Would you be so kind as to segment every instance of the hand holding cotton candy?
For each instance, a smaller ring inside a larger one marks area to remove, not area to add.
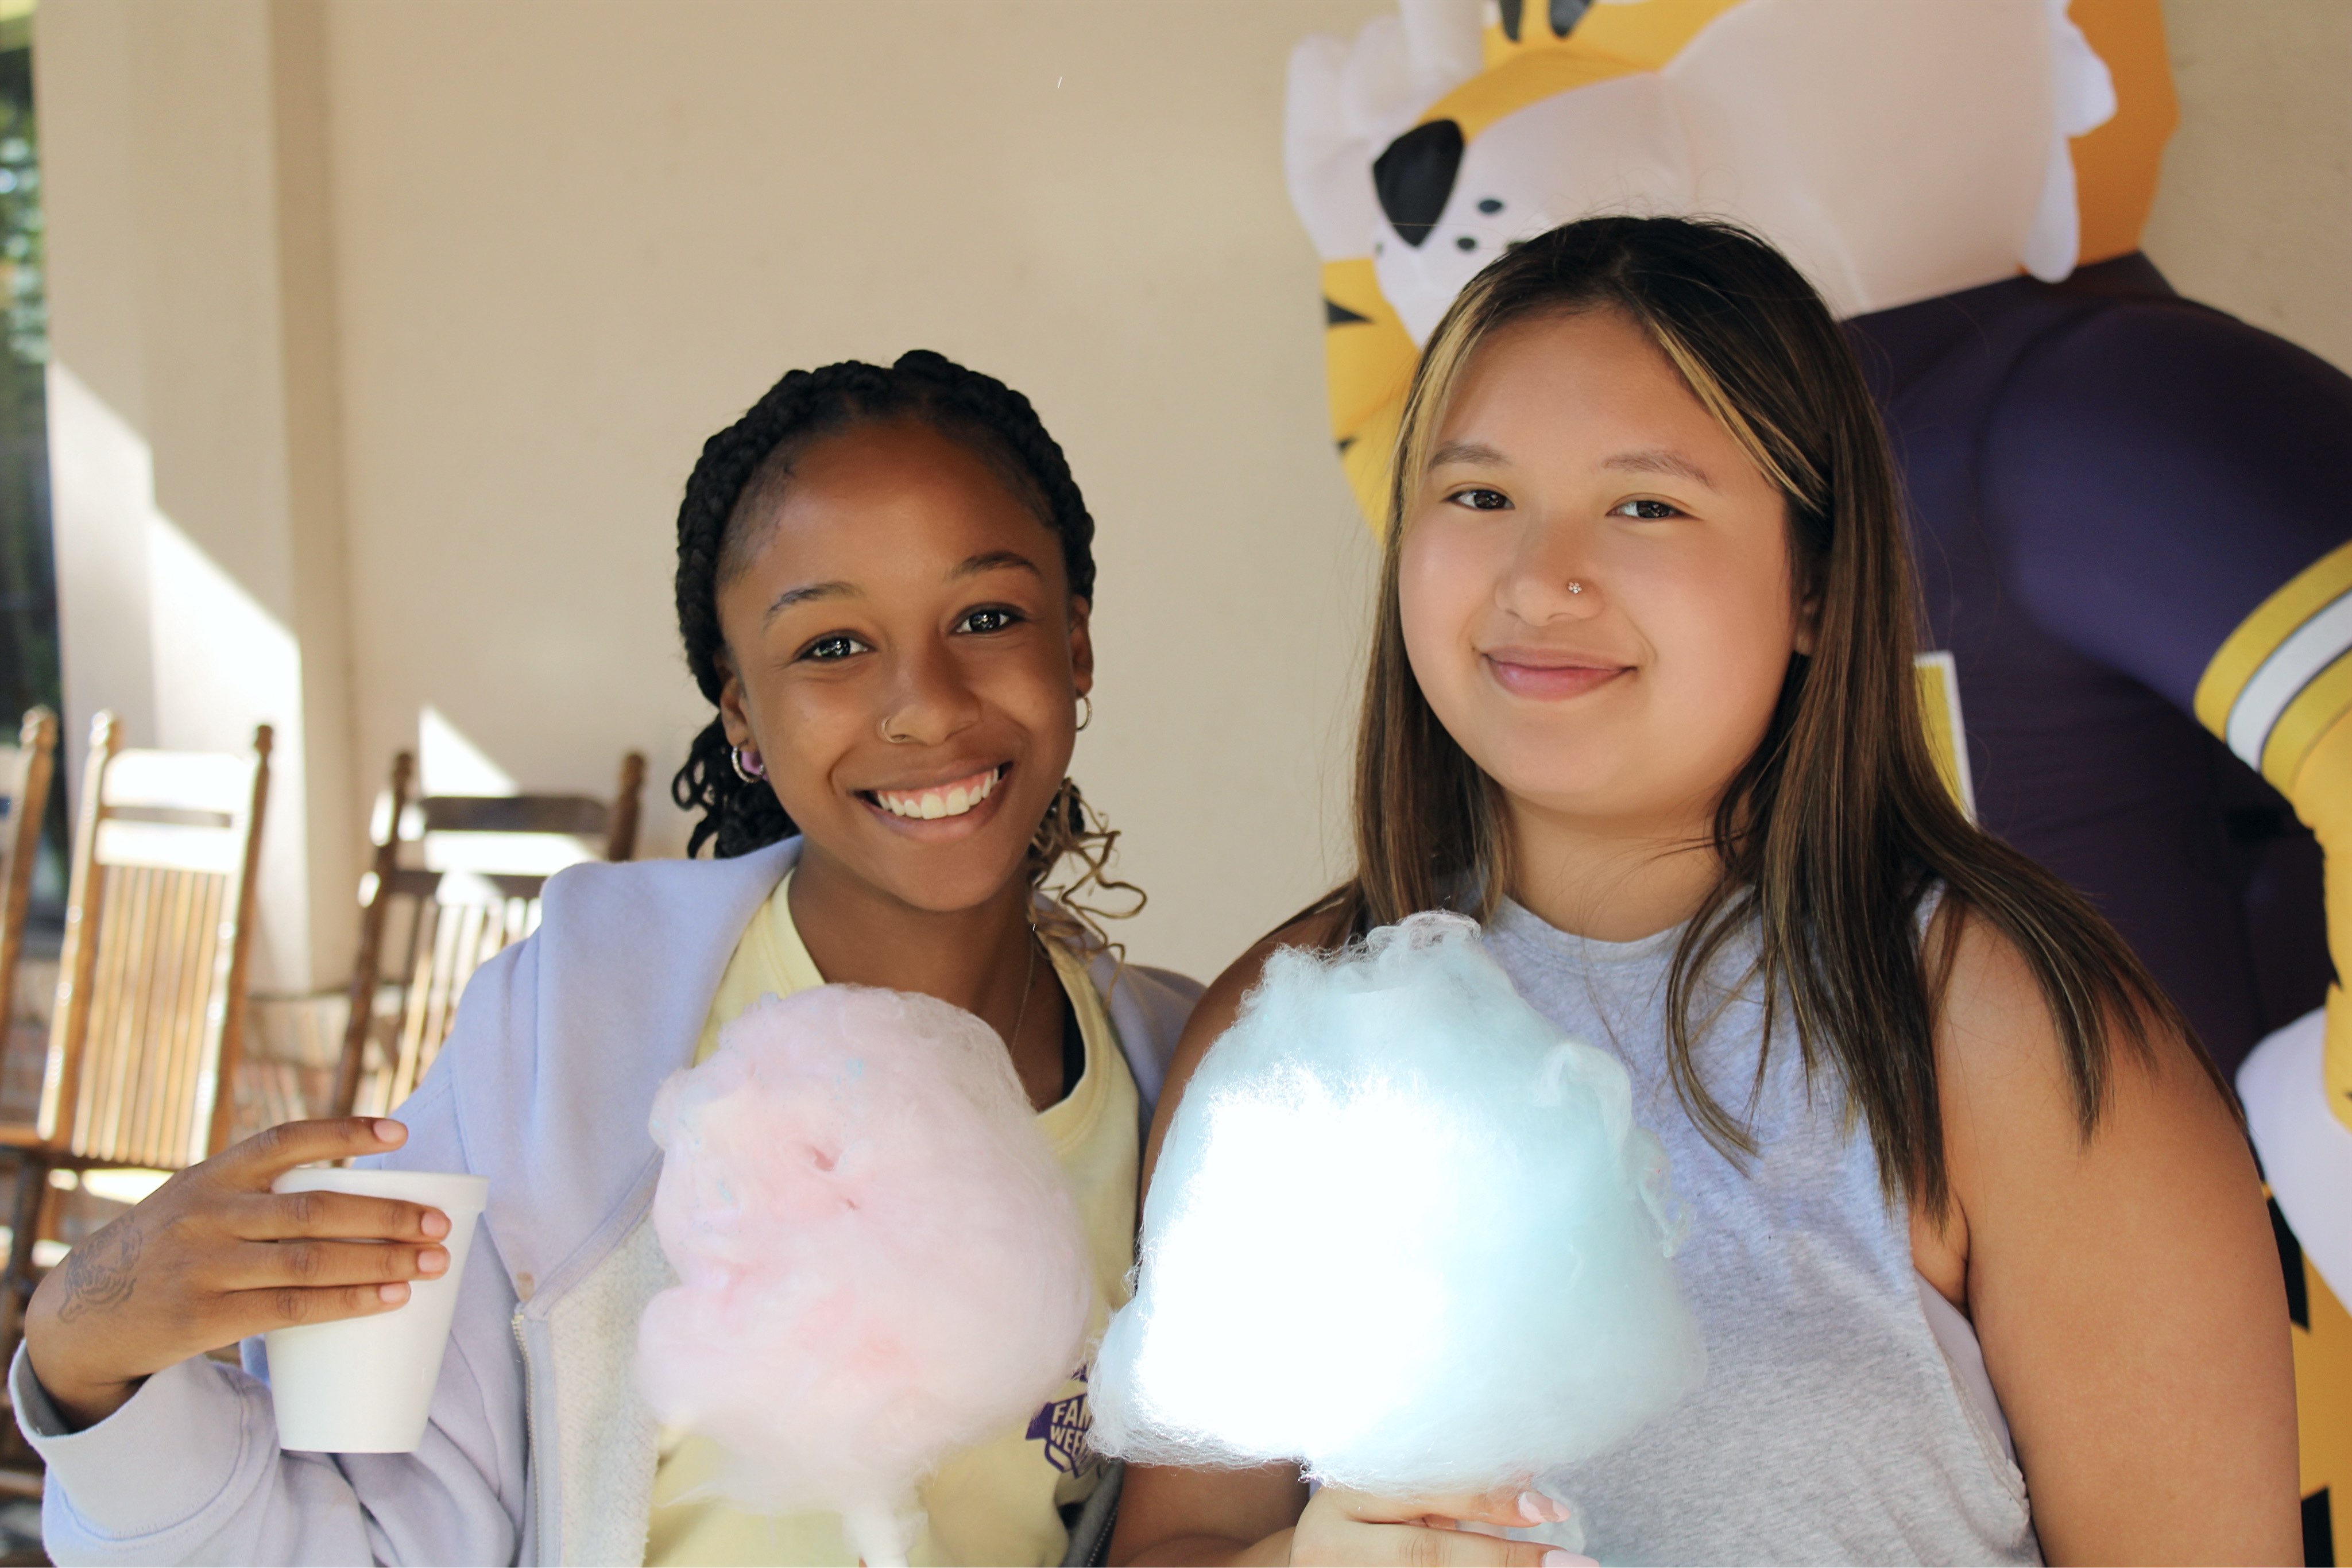
[[[651,1130],[666,1154],[653,1213],[661,1247],[682,1282],[650,1302],[639,1325],[638,1385],[662,1422],[715,1438],[730,1458],[716,1490],[749,1508],[773,1514],[824,1507],[843,1513],[851,1542],[868,1562],[904,1561],[903,1514],[918,1480],[949,1453],[1025,1418],[1061,1386],[1081,1356],[1094,1290],[1076,1206],[997,1035],[972,1015],[926,996],[833,985],[757,1004],[721,1033],[721,1048],[701,1065],[671,1076],[655,1099]]]
[[[1666,1261],[1674,1245],[1663,1147],[1632,1123],[1629,1080],[1613,1058],[1562,1037],[1517,996],[1465,918],[1422,914],[1332,958],[1281,950],[1187,1085],[1146,1199],[1137,1293],[1111,1322],[1095,1363],[1093,1442],[1101,1452],[1158,1464],[1234,1467],[1297,1459],[1318,1479],[1399,1499],[1491,1491],[1596,1453],[1672,1406],[1703,1375],[1703,1341]]]

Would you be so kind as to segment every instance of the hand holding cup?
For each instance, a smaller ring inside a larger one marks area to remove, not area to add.
[[[406,1128],[389,1119],[345,1118],[289,1123],[263,1132],[173,1177],[133,1209],[85,1239],[43,1281],[28,1309],[24,1339],[33,1369],[60,1416],[78,1428],[100,1422],[131,1398],[145,1377],[213,1348],[269,1331],[390,1312],[408,1303],[412,1281],[436,1280],[449,1270],[450,1218],[436,1207],[395,1198],[323,1191],[273,1193],[277,1179],[303,1164],[388,1153],[406,1141]]]

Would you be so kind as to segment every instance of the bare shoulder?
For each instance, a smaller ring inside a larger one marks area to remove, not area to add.
[[[1940,967],[1941,995],[1936,1027],[1936,1051],[1947,1135],[1976,1145],[1998,1132],[2010,1143],[2027,1139],[2074,1158],[2113,1134],[2125,1144],[2153,1129],[2173,1136],[2191,1125],[2237,1137],[2230,1103],[2195,1043],[2157,1020],[2108,1019],[2105,1031],[2105,1085],[2095,1126],[2084,1136],[2074,1072],[2058,1025],[2032,967],[2015,942],[1977,914],[1948,904],[1937,913],[1925,946],[1932,971]],[[1969,1150],[1955,1147],[1956,1176]]]
[[[2105,1090],[2086,1133],[2063,1037],[2025,954],[1983,920],[1948,910],[1927,945],[1930,962],[1948,962],[1935,1040],[1941,1115],[1957,1222],[1937,1237],[1914,1216],[1915,1261],[1971,1319],[2033,1494],[2034,1522],[2049,1561],[2291,1561],[2295,1523],[2294,1403],[2279,1267],[2252,1159],[2226,1095],[2192,1042],[2170,1028],[2107,1019]]]
[[[1318,910],[1299,917],[1254,944],[1210,984],[1192,1010],[1170,1064],[1167,1080],[1160,1100],[1145,1156],[1144,1176],[1146,1186],[1168,1126],[1186,1085],[1211,1045],[1233,1025],[1247,995],[1257,984],[1270,957],[1285,947],[1328,947],[1345,940],[1344,925],[1337,912]]]

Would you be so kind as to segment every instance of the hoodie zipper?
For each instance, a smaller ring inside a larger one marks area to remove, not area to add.
[[[560,1562],[560,1543],[550,1541],[543,1510],[544,1479],[541,1472],[536,1416],[536,1372],[529,1348],[523,1310],[519,1305],[509,1322],[522,1364],[524,1375],[524,1406],[526,1437],[526,1488],[533,1515],[533,1534],[539,1538],[539,1557],[541,1562]]]

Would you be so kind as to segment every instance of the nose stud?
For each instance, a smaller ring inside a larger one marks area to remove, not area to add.
[[[1568,591],[1573,595],[1580,595],[1584,591],[1584,585],[1579,580],[1571,580],[1567,585]]]

